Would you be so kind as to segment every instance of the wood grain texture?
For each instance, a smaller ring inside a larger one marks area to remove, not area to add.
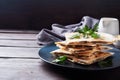
[[[39,50],[39,48],[26,48],[22,47],[24,48],[18,47],[0,47],[0,57],[28,57],[35,58],[39,58],[38,52]]]
[[[51,75],[51,73],[48,73],[48,72],[43,64],[45,62],[41,61],[41,60],[38,54],[39,51],[42,46],[38,46],[36,41],[36,37],[37,33],[26,33],[30,31],[25,31],[25,33],[24,32],[20,31],[2,31],[1,29],[0,34],[0,80],[64,80],[60,75],[56,75],[53,71]]]
[[[8,30],[4,29],[6,30],[0,30],[0,33],[7,33],[18,34],[18,33],[21,34],[21,33],[28,34],[38,34],[39,32],[40,31],[28,30]]]
[[[5,47],[9,46],[14,47],[21,47],[34,48],[39,48],[41,46],[38,45],[36,40],[3,40],[5,39],[1,40],[0,38],[0,47]]]
[[[11,31],[2,31],[6,33],[4,33],[0,32],[0,57],[31,57],[38,58],[39,56],[38,57],[38,52],[40,48],[39,44],[38,46],[37,44],[36,37],[37,33],[35,34],[36,33],[32,34],[28,33],[29,34],[23,33],[18,33],[21,32],[31,32],[29,31],[13,31],[12,33],[12,29]],[[10,33],[7,33],[8,32]],[[13,33],[14,32],[16,33]]]
[[[37,45],[36,38],[37,33],[25,33],[21,31],[13,31],[15,32],[9,31],[2,31],[4,32],[0,32],[0,80],[58,80],[58,76],[55,76],[55,73],[50,74],[50,73],[47,72],[43,65],[44,62],[42,62],[38,54],[39,51],[42,46]],[[62,78],[60,77],[59,77],[60,79]],[[25,32],[27,32],[26,30]]]
[[[21,39],[28,40],[36,40],[37,39],[36,35],[37,37],[37,34],[25,34],[23,33],[19,34],[15,33],[17,34],[9,33],[0,33],[0,39],[4,40],[8,39],[13,40],[14,39],[18,39],[23,40]]]
[[[58,76],[52,75],[54,74],[56,73],[49,74],[46,70],[45,72],[45,70],[42,65],[43,65],[40,59],[0,59],[0,80],[58,80]]]

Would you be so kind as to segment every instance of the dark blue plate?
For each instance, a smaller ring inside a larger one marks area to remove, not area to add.
[[[76,64],[78,63],[73,63],[69,61],[67,61],[63,64],[59,64],[51,62],[55,59],[54,58],[50,52],[56,49],[58,49],[54,43],[52,43],[40,49],[39,54],[40,58],[44,61],[50,64],[57,66],[69,68],[79,69],[86,70],[104,70],[116,68],[120,66],[120,50],[116,48],[114,48],[114,47],[110,50],[107,51],[112,52],[115,54],[113,56],[108,58],[101,62],[100,62],[90,65],[85,66],[87,65]],[[107,61],[107,65],[106,63]]]

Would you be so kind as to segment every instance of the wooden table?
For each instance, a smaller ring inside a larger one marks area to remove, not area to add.
[[[25,31],[7,30],[0,30],[0,80],[81,80],[88,80],[86,79],[93,80],[120,80],[120,68],[118,68],[113,70],[105,71],[85,71],[72,69],[68,69],[54,66],[46,63],[42,61],[39,57],[38,52],[39,50],[42,46],[37,45],[36,38],[37,33],[38,35],[38,31]]]

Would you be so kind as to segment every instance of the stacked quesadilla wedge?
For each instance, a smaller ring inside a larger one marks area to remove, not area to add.
[[[101,39],[93,39],[89,38],[85,39],[81,38],[83,39],[79,38],[81,39],[74,39],[70,40],[66,39],[65,41],[57,42],[55,42],[56,46],[60,48],[51,52],[53,56],[57,57],[61,56],[65,56],[68,58],[66,59],[72,62],[77,63],[84,65],[89,65],[94,63],[105,59],[113,55],[113,54],[114,53],[105,51],[112,48],[109,47],[104,45],[111,44],[112,44],[112,41],[109,41]]]

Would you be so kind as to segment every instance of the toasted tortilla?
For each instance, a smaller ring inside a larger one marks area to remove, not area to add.
[[[94,63],[105,59],[113,55],[113,53],[109,52],[105,52],[99,51],[93,52],[91,56],[91,53],[83,54],[85,53],[79,54],[80,53],[76,54],[73,54],[67,51],[61,50],[62,49],[58,49],[56,50],[51,52],[53,55],[57,57],[65,55],[63,56],[67,56],[68,60],[72,62],[81,64],[85,65],[89,65]],[[88,57],[88,55],[89,55],[89,56]]]
[[[78,32],[72,32],[70,33],[65,33],[65,37],[66,41],[76,41],[74,40],[79,41],[79,40],[82,41],[94,41],[94,40],[98,41],[102,41],[113,42],[115,40],[115,36],[112,35],[107,33],[97,32],[96,32],[99,36],[99,38],[97,39],[91,38],[93,37],[85,38],[84,37],[84,36]],[[72,36],[77,35],[79,34],[79,38],[75,39],[77,38],[71,38]]]
[[[68,60],[72,62],[84,65],[89,65],[103,60],[113,55],[113,53],[103,52],[95,52],[97,53],[89,57],[79,58],[78,58],[74,56],[72,57],[68,56],[69,59]]]
[[[73,48],[86,47],[91,47],[99,45],[105,45],[112,44],[112,42],[102,41],[69,41],[71,42],[66,41],[63,41],[59,42],[55,42],[56,46],[60,47],[61,48]]]
[[[113,53],[109,52],[105,52],[105,50],[111,49],[111,48],[107,46],[103,46],[105,45],[112,44],[114,40],[114,37],[111,35],[103,33],[98,33],[100,36],[100,38],[96,39],[90,38],[92,37],[88,38],[83,38],[83,36],[81,34],[77,33],[69,33],[65,35],[66,39],[65,41],[57,42],[55,42],[56,46],[60,48],[51,52],[55,57],[64,56],[64,55],[68,57],[67,58],[69,61],[85,65],[89,65],[94,63],[105,59],[113,55]],[[78,38],[80,39],[68,39],[74,34],[78,34]]]

